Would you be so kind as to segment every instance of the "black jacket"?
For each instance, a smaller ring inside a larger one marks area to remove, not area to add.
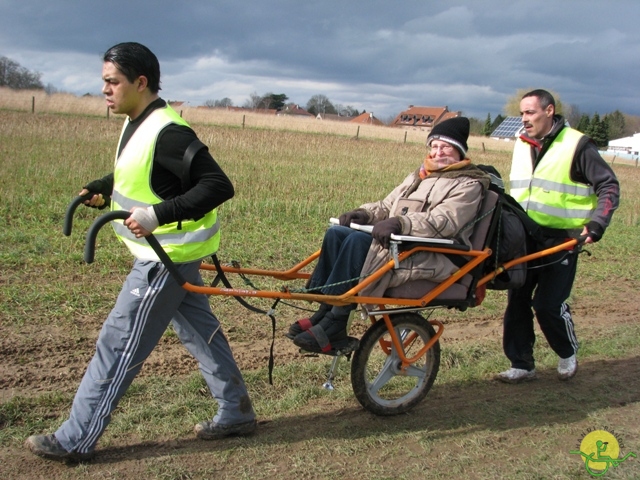
[[[190,170],[191,187],[187,192],[182,192],[183,159],[185,150],[197,137],[194,131],[188,127],[173,124],[166,127],[160,132],[155,150],[151,176],[151,188],[163,201],[153,206],[160,225],[188,219],[197,219],[234,196],[234,190],[232,183],[206,149],[201,149],[193,159]],[[159,98],[150,104],[139,117],[129,123],[123,134],[118,156],[138,127],[154,109],[165,107],[166,102]],[[114,180],[112,172],[101,179],[89,183],[85,189],[111,197]]]

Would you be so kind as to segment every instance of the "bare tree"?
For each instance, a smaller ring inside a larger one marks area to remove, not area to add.
[[[310,98],[306,105],[306,110],[314,115],[327,113],[332,114],[336,114],[337,112],[334,106],[326,96],[321,94],[317,94]]]
[[[341,104],[337,104],[334,106],[337,114],[341,116],[354,117],[358,116],[360,114],[358,110],[350,105],[345,106]],[[392,119],[394,118],[393,116]]]
[[[563,110],[563,115],[568,122],[571,127],[575,128],[579,123],[583,114],[580,110],[579,106],[575,104],[568,104],[570,105],[565,105]]]
[[[222,98],[224,99],[217,100],[219,99],[205,101],[204,106],[211,108],[218,107],[218,108],[223,107],[231,107],[233,106],[233,102],[230,98],[226,97]]]
[[[640,132],[640,116],[629,115],[627,114],[623,114],[625,119],[625,125],[624,136],[630,136],[636,133]]]
[[[262,101],[262,96],[258,95],[255,91],[250,94],[248,99],[247,99],[243,105],[244,108],[254,109],[259,108],[260,104]]]
[[[0,86],[6,86],[15,89],[44,89],[44,86],[41,81],[41,73],[35,72],[31,72],[14,61],[6,57],[2,56],[0,59]]]

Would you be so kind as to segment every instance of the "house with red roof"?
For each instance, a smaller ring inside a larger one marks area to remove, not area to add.
[[[460,116],[462,112],[450,112],[447,106],[439,107],[427,107],[410,105],[407,110],[400,112],[395,118],[391,124],[391,126],[409,129],[409,128],[429,131],[437,124],[444,120]]]
[[[364,112],[358,116],[351,119],[350,122],[353,123],[372,125],[384,126],[385,124],[374,116],[373,113]]]

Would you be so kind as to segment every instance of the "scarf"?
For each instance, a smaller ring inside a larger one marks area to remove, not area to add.
[[[446,166],[440,170],[428,171],[426,165],[430,159],[427,157],[422,165],[416,170],[416,179],[410,187],[403,193],[402,197],[407,197],[416,190],[421,182],[429,176],[435,177],[454,178],[461,176],[466,176],[478,180],[482,185],[486,192],[490,184],[491,180],[489,175],[479,168],[472,164],[470,159],[466,159],[451,165]]]
[[[467,158],[453,164],[443,167],[439,167],[435,161],[428,155],[427,155],[420,169],[419,175],[421,179],[424,179],[430,175],[435,172],[445,172],[454,170],[458,170],[471,164],[471,160]]]

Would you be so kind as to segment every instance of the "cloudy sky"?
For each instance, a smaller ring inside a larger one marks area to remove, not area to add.
[[[304,107],[312,95],[323,94],[334,104],[350,105],[385,120],[411,105],[442,106],[482,119],[502,113],[506,101],[522,88],[549,88],[558,93],[563,103],[577,106],[584,113],[607,113],[616,110],[640,116],[640,0],[473,0],[465,1],[400,0],[192,0],[184,2],[163,0],[98,2],[89,0],[0,0],[0,54],[41,75],[41,82],[78,95],[101,92],[101,54],[116,42],[137,41],[146,45],[160,58],[164,99],[188,101],[193,106],[215,99],[231,98],[235,105],[244,105],[250,94],[283,93]]]

